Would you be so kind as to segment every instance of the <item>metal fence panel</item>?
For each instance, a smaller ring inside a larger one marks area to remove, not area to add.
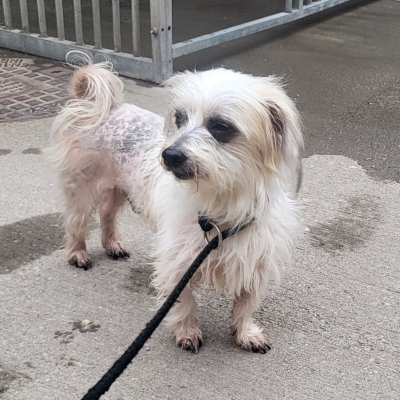
[[[104,62],[104,57],[112,62],[115,68],[121,75],[150,81],[154,81],[152,65],[152,60],[144,57],[135,57],[126,53],[116,53],[112,50],[104,49],[100,52],[92,46],[80,46],[73,42],[68,40],[60,41],[56,38],[49,37],[45,38],[39,37],[39,34],[21,35],[20,30],[0,30],[0,47],[7,48],[11,48],[16,51],[33,54],[43,57],[59,60],[65,60],[65,55],[72,50],[78,50],[83,51],[92,56],[94,60],[100,59]]]
[[[103,49],[101,25],[100,0],[91,0],[92,10],[94,46],[85,45],[83,28],[81,0],[73,0],[75,31],[75,41],[65,40],[65,34],[63,0],[54,0],[56,17],[57,38],[47,37],[46,12],[45,8],[46,0],[37,0],[39,33],[30,33],[27,0],[19,0],[22,25],[22,30],[13,29],[12,11],[10,5],[10,0],[2,0],[5,26],[0,28],[0,47],[55,59],[64,60],[68,51],[75,49],[83,51],[95,58],[100,54],[102,59],[106,58],[113,62],[115,69],[122,75],[141,79],[154,81],[159,83],[171,76],[173,71],[173,59],[179,57],[233,40],[299,19],[350,0],[284,0],[285,12],[279,13],[178,43],[172,44],[172,0],[150,0],[151,29],[152,59],[140,56],[140,31],[139,0],[131,0],[132,46],[132,54],[122,52],[121,33],[120,0],[111,0],[113,49]]]
[[[173,45],[173,58],[175,58],[198,51],[259,32],[293,21],[348,1],[349,0],[323,0],[317,3],[304,7],[300,10],[295,10],[291,0],[289,0],[292,12],[284,12],[276,14],[263,18],[205,35],[194,38],[184,42],[177,43]],[[288,6],[288,1],[285,5]]]

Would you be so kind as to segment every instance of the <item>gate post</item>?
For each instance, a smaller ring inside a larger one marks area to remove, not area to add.
[[[172,44],[172,0],[150,0],[151,24],[152,44],[152,60],[154,80],[158,83],[160,83],[171,76],[173,71]]]

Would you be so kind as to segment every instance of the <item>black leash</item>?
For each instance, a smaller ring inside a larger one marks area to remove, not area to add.
[[[187,284],[205,259],[212,251],[218,247],[219,243],[219,237],[215,236],[204,248],[193,262],[187,271],[163,304],[151,320],[147,323],[145,327],[125,352],[93,387],[87,393],[81,400],[98,400],[102,395],[108,391],[111,386],[127,367],[162,321],[174,304]],[[249,226],[254,221],[250,221],[234,229],[228,229],[222,232],[222,241]],[[205,217],[199,216],[199,224],[205,232],[212,229],[211,222]]]

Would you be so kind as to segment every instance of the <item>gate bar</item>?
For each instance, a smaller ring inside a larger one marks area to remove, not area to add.
[[[29,33],[29,20],[28,15],[27,0],[20,0],[21,21],[22,23],[22,31],[25,33]]]
[[[57,31],[58,39],[61,41],[65,39],[64,21],[63,12],[63,7],[62,0],[55,0],[56,17],[57,25]]]
[[[140,30],[139,9],[139,0],[133,0],[131,1],[132,13],[132,33],[133,51],[133,55],[137,57],[140,56]]]
[[[151,27],[153,68],[155,82],[160,83],[171,76],[173,72],[172,43],[172,0],[150,0]]]
[[[102,39],[101,26],[101,22],[100,7],[99,0],[92,0],[93,22],[93,29],[95,46],[93,47],[96,49],[102,49]]]
[[[4,17],[6,29],[12,29],[12,19],[11,14],[10,1],[8,0],[3,0],[2,3],[3,3]]]
[[[44,0],[37,0],[38,13],[39,27],[40,36],[45,37],[47,36],[46,15],[45,14],[45,5]]]
[[[119,0],[112,0],[112,5],[113,27],[113,33],[114,51],[117,52],[121,52],[121,38],[120,17],[120,9]]]
[[[84,45],[83,36],[82,19],[81,0],[74,0],[74,8],[75,22],[76,42],[77,45]]]

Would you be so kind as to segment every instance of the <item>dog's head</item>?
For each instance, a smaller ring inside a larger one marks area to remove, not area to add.
[[[215,69],[203,72],[188,72],[174,76],[165,83],[172,95],[171,107],[166,116],[164,132],[166,139],[162,153],[162,162],[165,169],[172,172],[178,180],[193,180],[199,183],[203,181],[214,187],[231,191],[239,182],[244,188],[253,182],[257,188],[257,180],[269,174],[276,174],[286,181],[293,181],[296,191],[300,185],[301,175],[301,152],[303,142],[298,112],[293,102],[287,95],[275,77],[255,77],[224,69]]]

